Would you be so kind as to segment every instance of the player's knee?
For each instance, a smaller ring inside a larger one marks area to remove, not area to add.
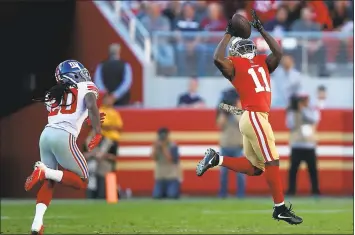
[[[266,162],[265,161],[265,166],[279,166],[279,160],[277,159],[278,160],[274,160]]]
[[[254,176],[258,176],[262,175],[263,172],[264,171],[256,167],[254,167]]]
[[[88,182],[89,182],[88,178],[82,178],[82,184],[80,184],[80,190],[86,190],[88,186]]]

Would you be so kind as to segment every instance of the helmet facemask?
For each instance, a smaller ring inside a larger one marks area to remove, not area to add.
[[[229,49],[229,54],[232,56],[238,56],[242,58],[251,59],[253,59],[256,55],[256,47],[254,43],[249,39],[235,38],[232,42]]]

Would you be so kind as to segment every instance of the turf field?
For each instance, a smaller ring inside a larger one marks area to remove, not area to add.
[[[235,233],[254,234],[353,234],[353,199],[334,199],[330,198],[312,199],[291,199],[296,212],[303,217],[304,223],[297,226],[292,226],[282,222],[278,222],[271,219],[272,206],[270,199],[228,199],[224,200],[216,199],[195,199],[182,199],[178,201],[155,201],[147,199],[122,200],[116,205],[108,205],[104,201],[74,200],[60,200],[54,201],[45,216],[45,234],[98,234],[102,233],[121,234],[145,234],[149,233],[192,234],[230,234]],[[28,234],[32,221],[34,210],[34,201],[12,200],[2,200],[1,205],[1,233],[8,234]]]

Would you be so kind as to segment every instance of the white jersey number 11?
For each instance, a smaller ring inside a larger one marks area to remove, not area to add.
[[[248,72],[251,76],[253,80],[256,87],[255,88],[256,93],[265,91],[267,92],[271,92],[270,86],[269,85],[267,79],[266,73],[263,67],[259,67],[258,70],[259,74],[260,73],[263,80],[265,86],[262,86],[259,80],[259,78],[254,68],[250,68],[248,71]]]

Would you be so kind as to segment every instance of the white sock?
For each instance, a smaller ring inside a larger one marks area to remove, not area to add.
[[[51,180],[55,181],[56,182],[61,182],[63,175],[63,171],[50,169],[51,168],[46,168],[45,173],[45,178]]]
[[[278,207],[281,206],[285,204],[286,203],[282,202],[274,205],[276,206],[274,207]]]
[[[38,203],[37,205],[36,203],[36,210],[35,215],[31,229],[33,231],[38,231],[40,230],[42,225],[43,225],[43,218],[46,211],[47,207],[46,205],[42,203]]]
[[[223,156],[220,155],[219,157],[219,161],[218,165],[221,166],[223,162]]]

